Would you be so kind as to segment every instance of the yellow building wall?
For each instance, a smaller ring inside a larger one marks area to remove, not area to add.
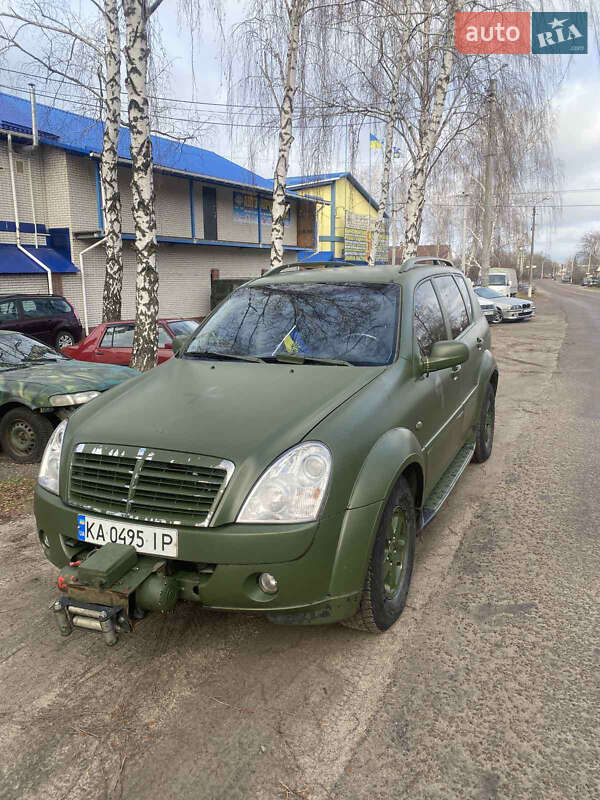
[[[349,211],[358,214],[376,217],[376,210],[368,201],[352,184],[346,177],[337,179],[333,184],[301,188],[297,190],[299,194],[319,197],[329,202],[317,205],[317,233],[318,251],[323,252],[330,252],[334,250],[336,258],[342,258],[344,253],[344,246],[345,212]],[[334,234],[336,238],[340,237],[343,241],[335,242],[330,241],[332,233],[331,216],[333,205],[335,209],[335,221]]]

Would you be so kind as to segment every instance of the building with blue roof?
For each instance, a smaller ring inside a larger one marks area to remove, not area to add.
[[[39,145],[33,149],[32,108],[29,100],[0,92],[0,293],[53,291],[64,296],[86,316],[90,327],[101,321],[105,258],[101,244],[104,234],[99,166],[103,126],[98,120],[36,103]],[[166,317],[204,316],[210,308],[211,275],[225,278],[254,277],[269,267],[272,190],[272,181],[210,151],[156,136],[153,140],[157,224],[160,315]],[[124,249],[123,318],[135,316],[135,259],[132,244],[135,235],[131,210],[129,130],[121,127],[118,148]],[[284,242],[286,260],[296,260],[317,250],[316,209],[319,205],[309,193],[290,187]],[[9,138],[13,152],[12,179],[8,153]]]

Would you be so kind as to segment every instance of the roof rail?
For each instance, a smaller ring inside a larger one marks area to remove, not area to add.
[[[434,256],[428,257],[415,257],[406,259],[400,266],[400,271],[403,272],[427,264],[441,265],[454,268],[453,262],[447,259]]]
[[[355,266],[349,262],[316,261],[311,262],[307,261],[293,262],[280,265],[271,269],[262,275],[261,278],[278,274],[288,269],[294,268],[299,271],[302,269],[318,269],[334,267]]]

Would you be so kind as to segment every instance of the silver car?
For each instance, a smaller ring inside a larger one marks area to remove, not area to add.
[[[475,291],[481,303],[493,303],[495,310],[494,317],[492,321],[496,322],[503,321],[511,321],[529,319],[535,316],[536,311],[535,304],[530,300],[525,300],[503,296],[487,287],[476,287]]]

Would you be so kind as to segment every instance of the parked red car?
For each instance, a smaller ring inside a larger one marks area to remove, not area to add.
[[[62,353],[72,358],[85,361],[115,364],[128,366],[131,358],[135,325],[134,321],[121,321],[112,323],[102,323],[96,327],[79,344],[62,348]],[[200,321],[196,319],[158,319],[158,364],[162,363],[173,355],[172,341],[175,336],[187,336],[194,332]]]

